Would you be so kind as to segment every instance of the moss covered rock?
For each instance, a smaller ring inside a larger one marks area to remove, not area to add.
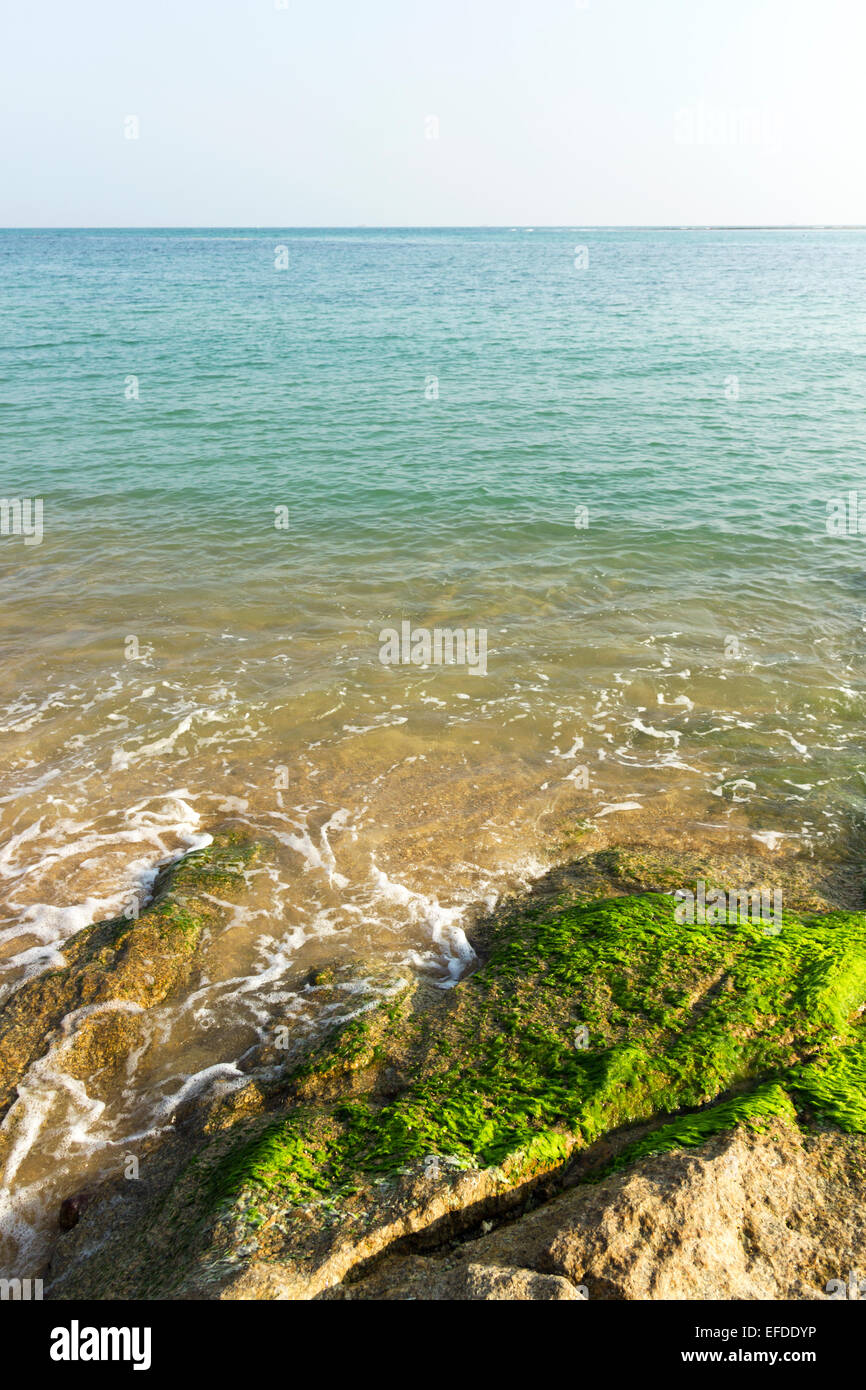
[[[619,1160],[700,1141],[718,1130],[801,1114],[856,1131],[866,1130],[866,1036],[860,1018],[866,999],[866,914],[786,915],[778,936],[748,920],[718,926],[679,924],[672,897],[646,894],[527,913],[500,925],[483,968],[429,1009],[407,1011],[398,1005],[344,1030],[326,1055],[308,1062],[296,1083],[303,1081],[306,1103],[290,1105],[223,1157],[207,1174],[215,1199],[234,1198],[245,1190],[278,1195],[289,1206],[348,1193],[359,1183],[438,1156],[472,1169],[500,1168],[512,1184],[552,1168],[611,1133],[641,1123],[653,1126]],[[391,1063],[407,1080],[401,1094],[384,1104],[376,1095],[317,1105],[310,1086],[350,1054],[358,1063]]]
[[[755,1300],[845,1298],[849,1294],[849,1270],[862,1270],[866,1234],[866,1140],[861,1135],[805,1134],[789,1123],[775,1120],[764,1133],[740,1129],[715,1136],[696,1147],[647,1157],[597,1182],[576,1185],[515,1219],[489,1223],[473,1238],[432,1251],[390,1254],[358,1278],[327,1291],[322,1297],[345,1300],[544,1299],[582,1296],[594,1300]]]
[[[47,1051],[57,1030],[77,1015],[81,1019],[75,1046],[84,1067],[107,1066],[113,1056],[129,1049],[135,1029],[132,1011],[158,1004],[186,979],[204,928],[222,921],[221,911],[208,895],[236,895],[246,887],[245,871],[262,855],[264,845],[234,830],[216,835],[211,844],[166,867],[157,877],[151,901],[138,918],[123,916],[85,928],[63,944],[64,965],[24,982],[0,1007],[0,1119],[16,1098],[15,1086],[31,1063]]]
[[[774,1125],[866,1132],[866,914],[854,911],[789,911],[772,927],[742,915],[717,923],[684,923],[669,892],[634,892],[587,901],[587,893],[645,874],[655,883],[683,882],[682,864],[604,854],[580,861],[555,879],[560,889],[502,909],[475,935],[484,964],[452,991],[411,984],[321,1041],[313,1053],[275,1078],[272,1072],[210,1108],[152,1160],[149,1184],[118,1184],[56,1250],[54,1295],[314,1298],[406,1241],[437,1243],[470,1233],[482,1221],[578,1180],[603,1181],[606,1175],[670,1150],[696,1147],[725,1132],[762,1133]],[[101,1224],[106,1242],[92,1261],[84,1254]]]

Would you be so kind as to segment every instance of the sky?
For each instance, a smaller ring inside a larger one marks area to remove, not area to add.
[[[0,226],[391,226],[866,223],[866,82],[863,75],[866,4],[857,0],[235,0],[5,0],[0,28]]]

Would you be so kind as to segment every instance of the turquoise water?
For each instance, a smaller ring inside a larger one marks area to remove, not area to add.
[[[574,849],[575,826],[596,838],[709,839],[846,860],[862,823],[866,535],[827,533],[828,506],[864,484],[866,233],[856,232],[563,229],[0,232],[2,498],[43,500],[42,543],[0,535],[0,740],[0,990],[53,961],[70,932],[145,893],[157,864],[232,819],[277,836],[279,859],[229,940],[212,943],[193,1025],[182,1007],[161,1017],[162,1046],[129,1095],[97,1115],[35,1078],[27,1102],[34,1143],[15,1182],[35,1202],[48,1164],[94,1165],[116,1135],[139,1131],[189,1078],[234,1061],[288,1011],[299,1026],[314,1026],[292,974],[328,952],[384,957],[451,983],[469,959],[464,914]],[[488,667],[383,665],[380,633],[407,620],[413,628],[485,630]],[[79,1138],[69,1152],[70,1106]]]
[[[401,623],[488,629],[488,677],[477,683],[452,670],[433,670],[402,714],[421,747],[437,748],[451,727],[430,701],[463,693],[492,747],[502,744],[499,711],[518,705],[534,731],[514,753],[544,766],[557,716],[571,722],[595,762],[588,719],[630,689],[610,746],[651,741],[625,717],[641,709],[709,783],[746,778],[762,831],[787,806],[785,782],[818,764],[844,805],[861,807],[861,784],[848,755],[860,738],[864,539],[826,534],[827,502],[859,487],[866,425],[862,307],[866,285],[866,234],[854,231],[566,230],[10,232],[0,234],[5,309],[2,343],[3,496],[44,499],[43,544],[0,537],[7,769],[62,773],[66,785],[124,770],[117,745],[150,748],[192,714],[181,770],[209,795],[232,750],[283,765],[325,725],[326,741],[387,712],[395,674],[379,664],[379,629]],[[174,743],[135,788],[99,785],[117,815],[179,761]],[[196,741],[196,723],[215,695],[226,738]],[[818,834],[832,798],[815,785],[806,818]],[[608,799],[644,793],[627,769]],[[654,668],[677,673],[669,690],[653,690]],[[138,664],[125,658],[129,635],[144,655]]]
[[[131,615],[165,605],[167,565],[174,595],[230,594],[250,612],[271,616],[276,585],[292,608],[317,593],[354,603],[360,582],[411,612],[407,578],[462,586],[470,605],[500,594],[502,582],[570,594],[572,612],[592,606],[596,565],[624,586],[656,587],[663,603],[701,591],[718,607],[749,592],[788,603],[793,580],[834,581],[859,569],[851,547],[823,544],[825,499],[860,482],[864,436],[862,312],[866,251],[864,233],[575,231],[2,233],[4,487],[10,496],[45,496],[49,548],[26,558],[7,544],[2,575],[13,603],[55,607],[65,586],[50,582],[62,565]],[[291,507],[291,559],[273,529],[273,507]],[[593,524],[576,548],[572,516],[577,503],[589,505]],[[588,245],[589,267],[573,269],[576,242]],[[288,248],[288,269],[274,269],[276,245]],[[125,380],[137,376],[140,399],[125,400]],[[439,400],[424,398],[428,377],[439,377]],[[739,378],[740,399],[726,399],[725,382]]]
[[[472,726],[467,749],[508,786],[525,773],[540,786],[559,736],[605,770],[602,804],[701,788],[750,807],[755,830],[773,833],[798,808],[810,844],[862,809],[862,782],[850,755],[862,743],[863,537],[827,535],[827,507],[861,482],[866,395],[862,318],[866,272],[866,234],[858,232],[568,229],[2,232],[2,496],[44,499],[43,543],[0,536],[7,831],[27,835],[36,885],[46,845],[30,827],[59,818],[20,786],[60,777],[79,825],[84,804],[111,819],[180,777],[198,816],[213,816],[196,798],[271,791],[270,767],[297,762],[322,779],[339,763],[347,785],[396,756],[467,757],[456,735]],[[458,669],[382,669],[378,632],[402,622],[488,630],[488,676],[474,682]],[[398,732],[360,751],[367,716]],[[646,782],[647,750],[662,754],[671,778]],[[18,876],[12,911],[42,901]],[[472,766],[439,779],[458,800]]]

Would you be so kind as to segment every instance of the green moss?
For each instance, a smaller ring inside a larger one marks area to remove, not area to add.
[[[766,1083],[745,1094],[719,1103],[697,1113],[679,1117],[655,1130],[644,1138],[626,1147],[616,1160],[605,1168],[602,1174],[620,1169],[641,1158],[654,1154],[702,1144],[713,1135],[741,1126],[757,1131],[765,1130],[774,1118],[796,1123],[796,1109],[788,1093],[778,1083]]]
[[[849,1130],[866,1131],[866,1044],[858,1012],[866,1003],[866,914],[838,912],[806,917],[786,915],[779,936],[767,935],[760,923],[688,925],[676,922],[671,897],[643,894],[580,905],[565,903],[514,916],[494,929],[486,966],[456,989],[432,1018],[381,1009],[374,1016],[375,1049],[366,1022],[351,1025],[325,1054],[306,1066],[307,1078],[391,1056],[415,1058],[410,1082],[397,1098],[382,1104],[371,1094],[348,1101],[298,1104],[221,1159],[212,1172],[213,1196],[231,1197],[246,1187],[277,1193],[290,1204],[353,1188],[361,1179],[394,1172],[428,1155],[452,1156],[465,1166],[498,1167],[514,1182],[560,1164],[572,1151],[637,1122],[654,1126],[621,1160],[701,1140],[718,1130],[807,1112]]]
[[[832,1054],[793,1070],[790,1079],[790,1087],[793,1095],[801,1098],[818,1116],[848,1132],[866,1133],[866,1041],[860,1036],[853,1045],[839,1048]]]
[[[188,854],[163,870],[156,883],[153,901],[143,918],[150,921],[164,940],[182,941],[185,950],[192,951],[197,944],[203,929],[217,914],[213,904],[208,901],[206,895],[232,894],[245,887],[245,871],[252,866],[261,855],[263,844],[235,831],[229,831],[216,836],[210,845]]]
[[[245,871],[268,847],[235,831],[216,833],[210,845],[165,867],[158,876],[151,901],[136,915],[125,915],[84,928],[63,943],[63,966],[26,979],[4,1002],[0,1012],[0,1120],[16,1097],[14,1088],[30,1064],[44,1052],[54,1029],[85,1002],[91,1005],[129,1001],[142,1008],[159,1003],[188,979],[192,958],[206,928],[219,928],[227,919],[222,899],[246,884]],[[129,1044],[127,1032],[104,1021],[101,1031],[107,1058],[114,1064]],[[73,1057],[78,1046],[74,1037],[70,1044]]]
[[[174,894],[182,895],[209,892],[221,887],[243,888],[245,881],[245,871],[253,865],[261,854],[262,844],[241,832],[229,831],[216,836],[210,845],[190,853],[164,871],[165,879]]]
[[[241,1184],[249,1184],[268,1193],[279,1187],[289,1201],[300,1201],[327,1190],[330,1184],[323,1167],[327,1152],[306,1131],[303,1121],[299,1120],[294,1128],[272,1123],[260,1133],[232,1152],[220,1167],[214,1180],[214,1192],[220,1198],[236,1192]]]

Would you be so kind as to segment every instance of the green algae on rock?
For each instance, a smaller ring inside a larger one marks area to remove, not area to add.
[[[80,1010],[92,1010],[82,1016],[77,1051],[90,1053],[101,1064],[118,1049],[128,1050],[135,1029],[133,1009],[145,1009],[160,1002],[186,979],[204,928],[221,922],[222,912],[209,895],[238,893],[245,885],[245,870],[256,862],[263,850],[263,843],[233,830],[215,834],[211,844],[163,868],[156,880],[150,904],[135,918],[123,916],[84,928],[62,945],[64,967],[51,969],[22,984],[0,1008],[0,1119],[15,1100],[15,1086],[30,1064],[47,1050],[57,1029]],[[75,1066],[67,1051],[66,1063]]]
[[[396,1242],[424,1230],[464,1231],[488,1212],[506,1210],[554,1171],[561,1177],[580,1164],[587,1178],[736,1129],[759,1134],[779,1121],[865,1132],[863,1010],[866,1005],[866,914],[858,912],[785,913],[778,936],[745,916],[730,925],[679,923],[673,898],[657,891],[588,901],[565,898],[502,909],[480,933],[484,965],[450,991],[410,985],[336,1031],[301,1063],[218,1109],[165,1168],[166,1182],[146,1214],[147,1240],[125,1240],[111,1267],[126,1296],[314,1297]],[[56,1297],[92,1293],[101,1285],[80,1274],[58,1282]]]
[[[797,1106],[847,1129],[866,1130],[863,1072],[866,1056],[858,1011],[866,1002],[866,914],[838,913],[800,918],[788,914],[780,936],[765,935],[761,926],[744,919],[736,927],[678,924],[671,898],[648,894],[528,915],[504,928],[485,965],[437,1009],[405,1018],[394,1012],[376,1043],[379,1056],[420,1054],[414,1078],[394,1101],[384,1104],[361,1097],[335,1106],[297,1105],[221,1162],[212,1177],[217,1196],[235,1195],[246,1183],[296,1203],[434,1155],[456,1157],[468,1168],[502,1167],[513,1182],[543,1171],[616,1129],[689,1110],[697,1112],[642,1139],[640,1152],[691,1142],[742,1122],[759,1126],[773,1115],[792,1117]],[[730,1092],[740,1093],[711,1109],[704,1109]]]
[[[840,1273],[861,1267],[866,1235],[866,1138],[832,1132],[805,1134],[785,1121],[775,1121],[761,1134],[741,1128],[710,1138],[697,1147],[648,1157],[595,1183],[574,1185],[512,1219],[486,1223],[466,1240],[431,1250],[396,1250],[320,1296],[330,1300],[471,1300],[498,1297],[533,1301],[585,1296],[592,1300],[813,1300],[826,1298]],[[270,1271],[271,1282],[277,1286],[278,1271]]]

